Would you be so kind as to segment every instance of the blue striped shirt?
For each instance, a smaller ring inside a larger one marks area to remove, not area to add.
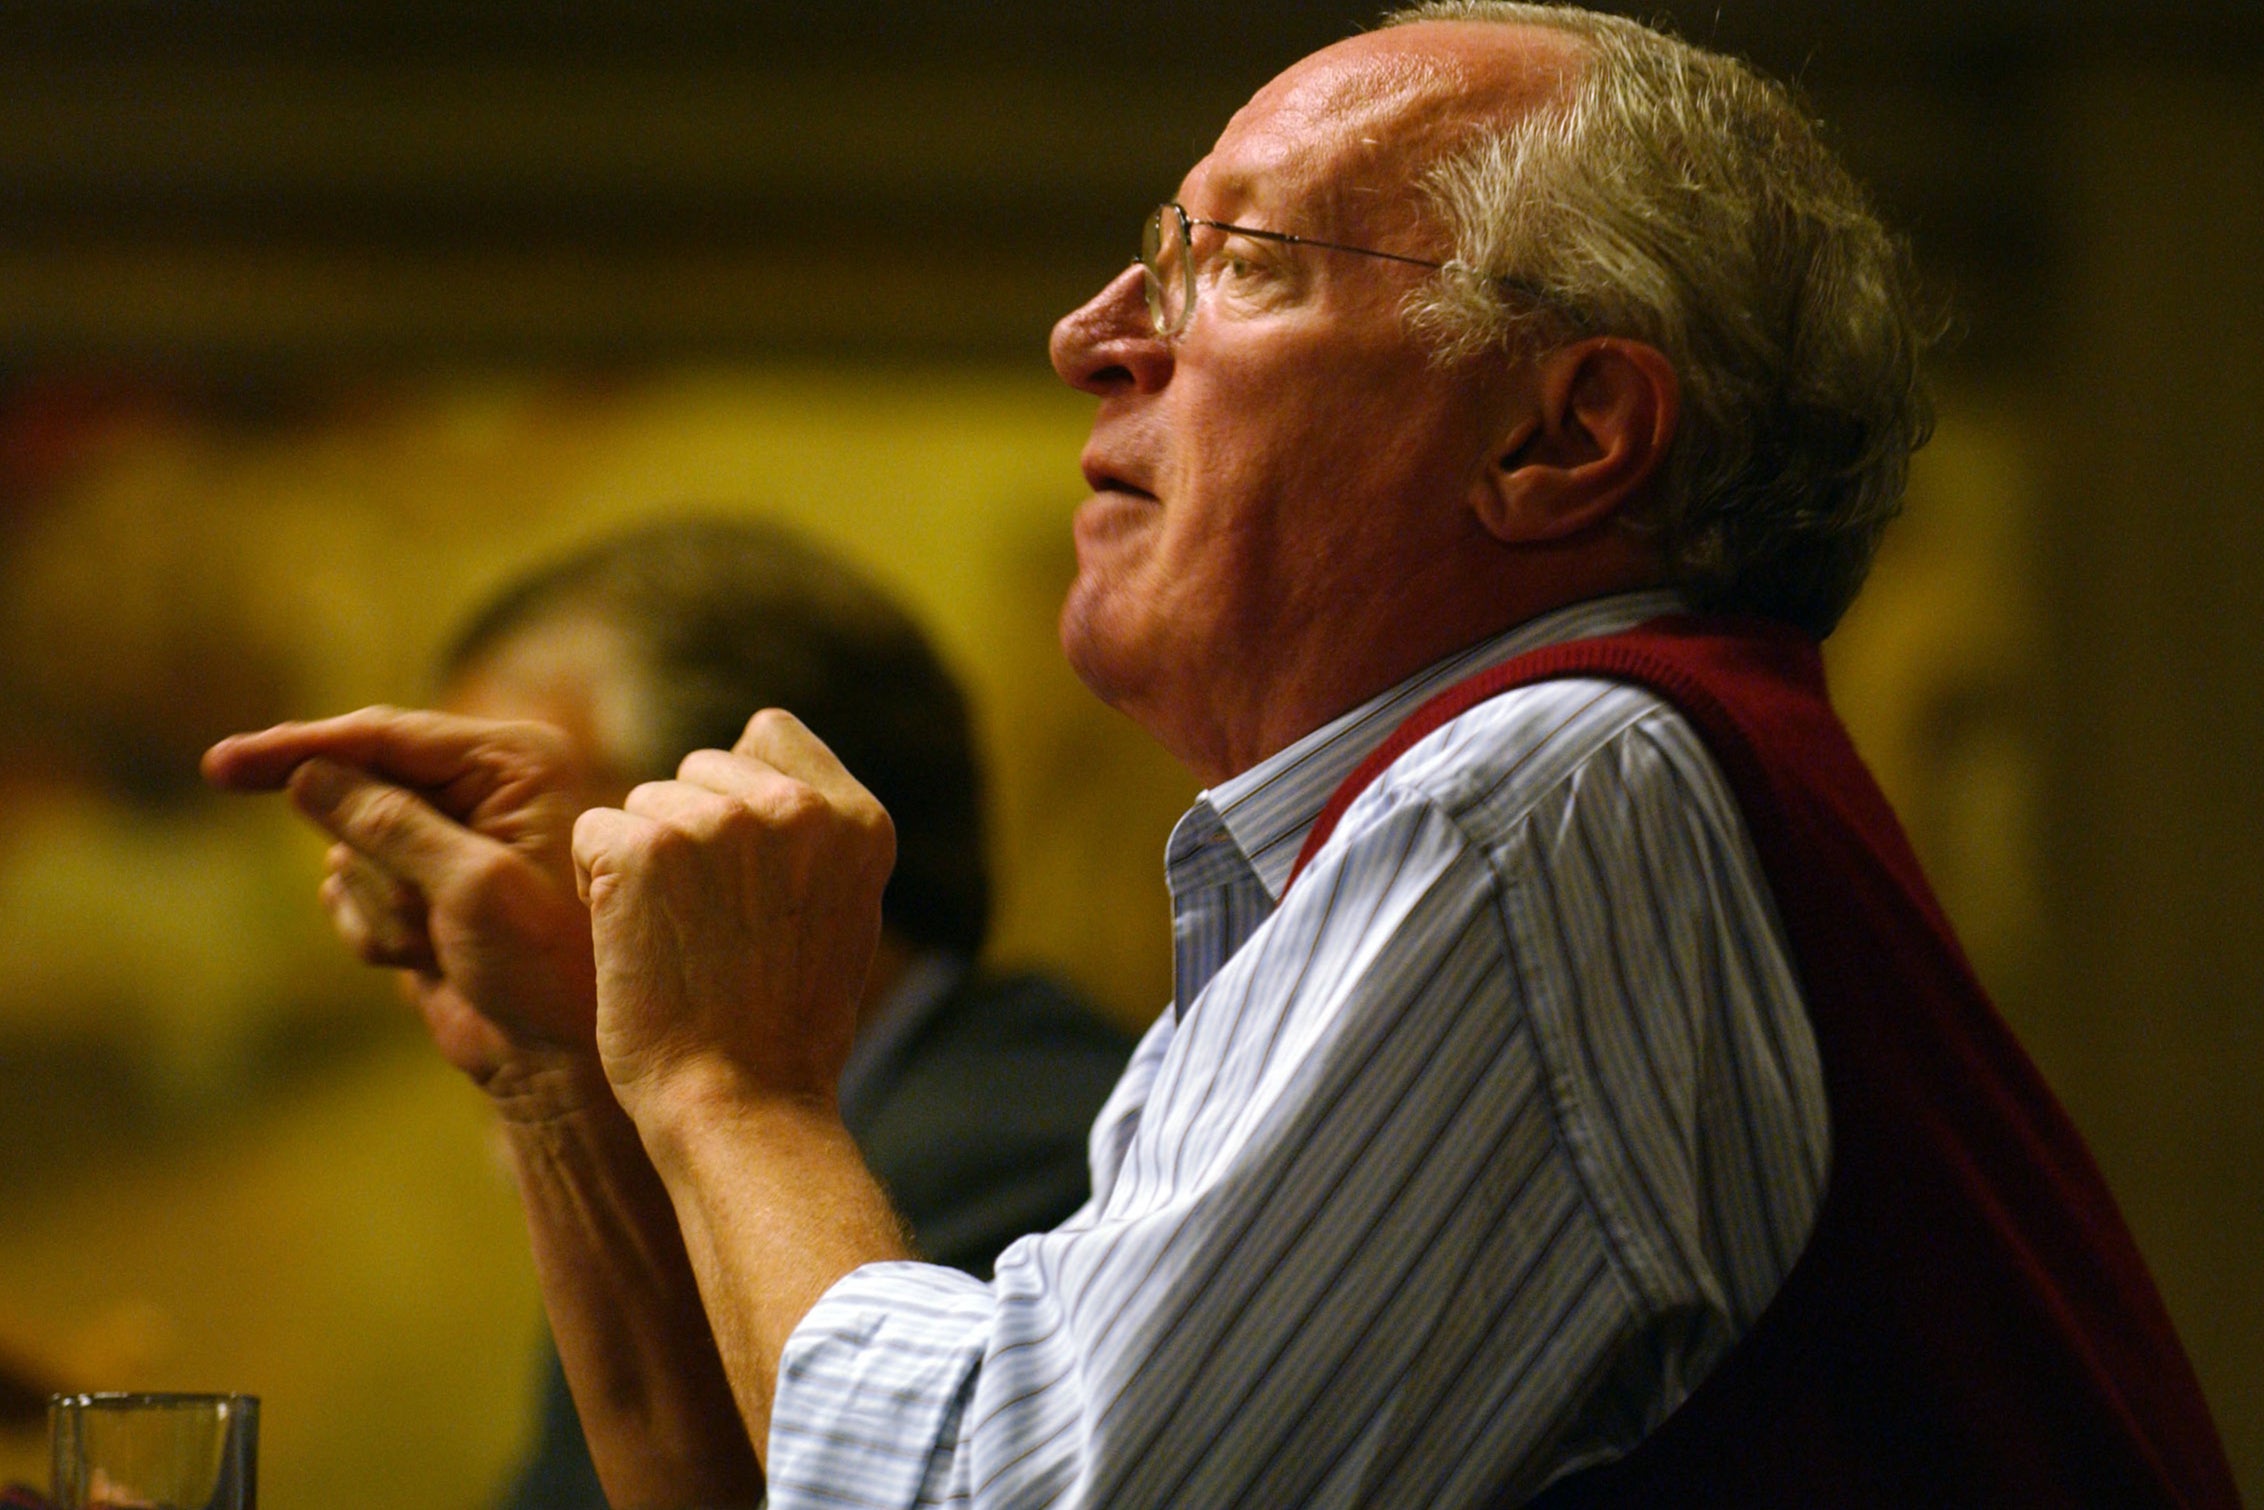
[[[1454,656],[1203,796],[1177,826],[1168,848],[1177,966],[1175,1001],[1146,1037],[1092,1133],[1093,1199],[1069,1223],[1011,1246],[990,1284],[911,1262],[867,1265],[833,1285],[788,1341],[774,1408],[769,1465],[772,1505],[1443,1506],[1528,1496],[1565,1471],[1624,1453],[1673,1409],[1750,1326],[1804,1246],[1825,1182],[1829,1131],[1818,1059],[1773,906],[1734,803],[1692,728],[1650,692],[1585,678],[1541,683],[1484,702],[1417,743],[1354,803],[1285,903],[1281,888],[1320,806],[1356,762],[1432,692],[1539,645],[1621,630],[1676,605],[1644,593],[1566,609]]]

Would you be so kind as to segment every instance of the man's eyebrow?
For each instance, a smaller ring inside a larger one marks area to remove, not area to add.
[[[1258,179],[1245,172],[1219,176],[1210,183],[1206,197],[1213,207],[1221,212],[1221,218],[1233,218],[1234,214],[1242,213],[1261,199]]]

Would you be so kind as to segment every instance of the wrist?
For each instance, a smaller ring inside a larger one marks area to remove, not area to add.
[[[845,1137],[835,1087],[791,1087],[749,1073],[745,1067],[721,1056],[702,1056],[672,1065],[667,1072],[642,1077],[632,1085],[616,1084],[613,1090],[634,1124],[652,1162],[666,1177],[702,1162],[702,1150],[715,1142],[744,1153],[782,1137],[792,1143],[814,1135],[824,1142]]]
[[[614,1119],[622,1112],[594,1051],[552,1050],[523,1052],[478,1080],[500,1121],[508,1126],[532,1128],[583,1119],[593,1114]]]

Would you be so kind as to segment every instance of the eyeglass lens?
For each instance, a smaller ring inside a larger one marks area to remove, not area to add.
[[[1151,213],[1143,228],[1140,259],[1144,272],[1144,292],[1151,319],[1159,336],[1176,335],[1186,322],[1193,299],[1187,224],[1172,205],[1164,204]]]

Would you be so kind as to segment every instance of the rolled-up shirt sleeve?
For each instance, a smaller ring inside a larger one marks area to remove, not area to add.
[[[886,1263],[863,1266],[834,1285],[797,1327],[782,1358],[768,1472],[772,1504],[895,1506],[966,1500],[964,1486],[952,1483],[968,1403],[989,1345],[997,1308],[989,1285],[957,1271],[924,1264]]]

